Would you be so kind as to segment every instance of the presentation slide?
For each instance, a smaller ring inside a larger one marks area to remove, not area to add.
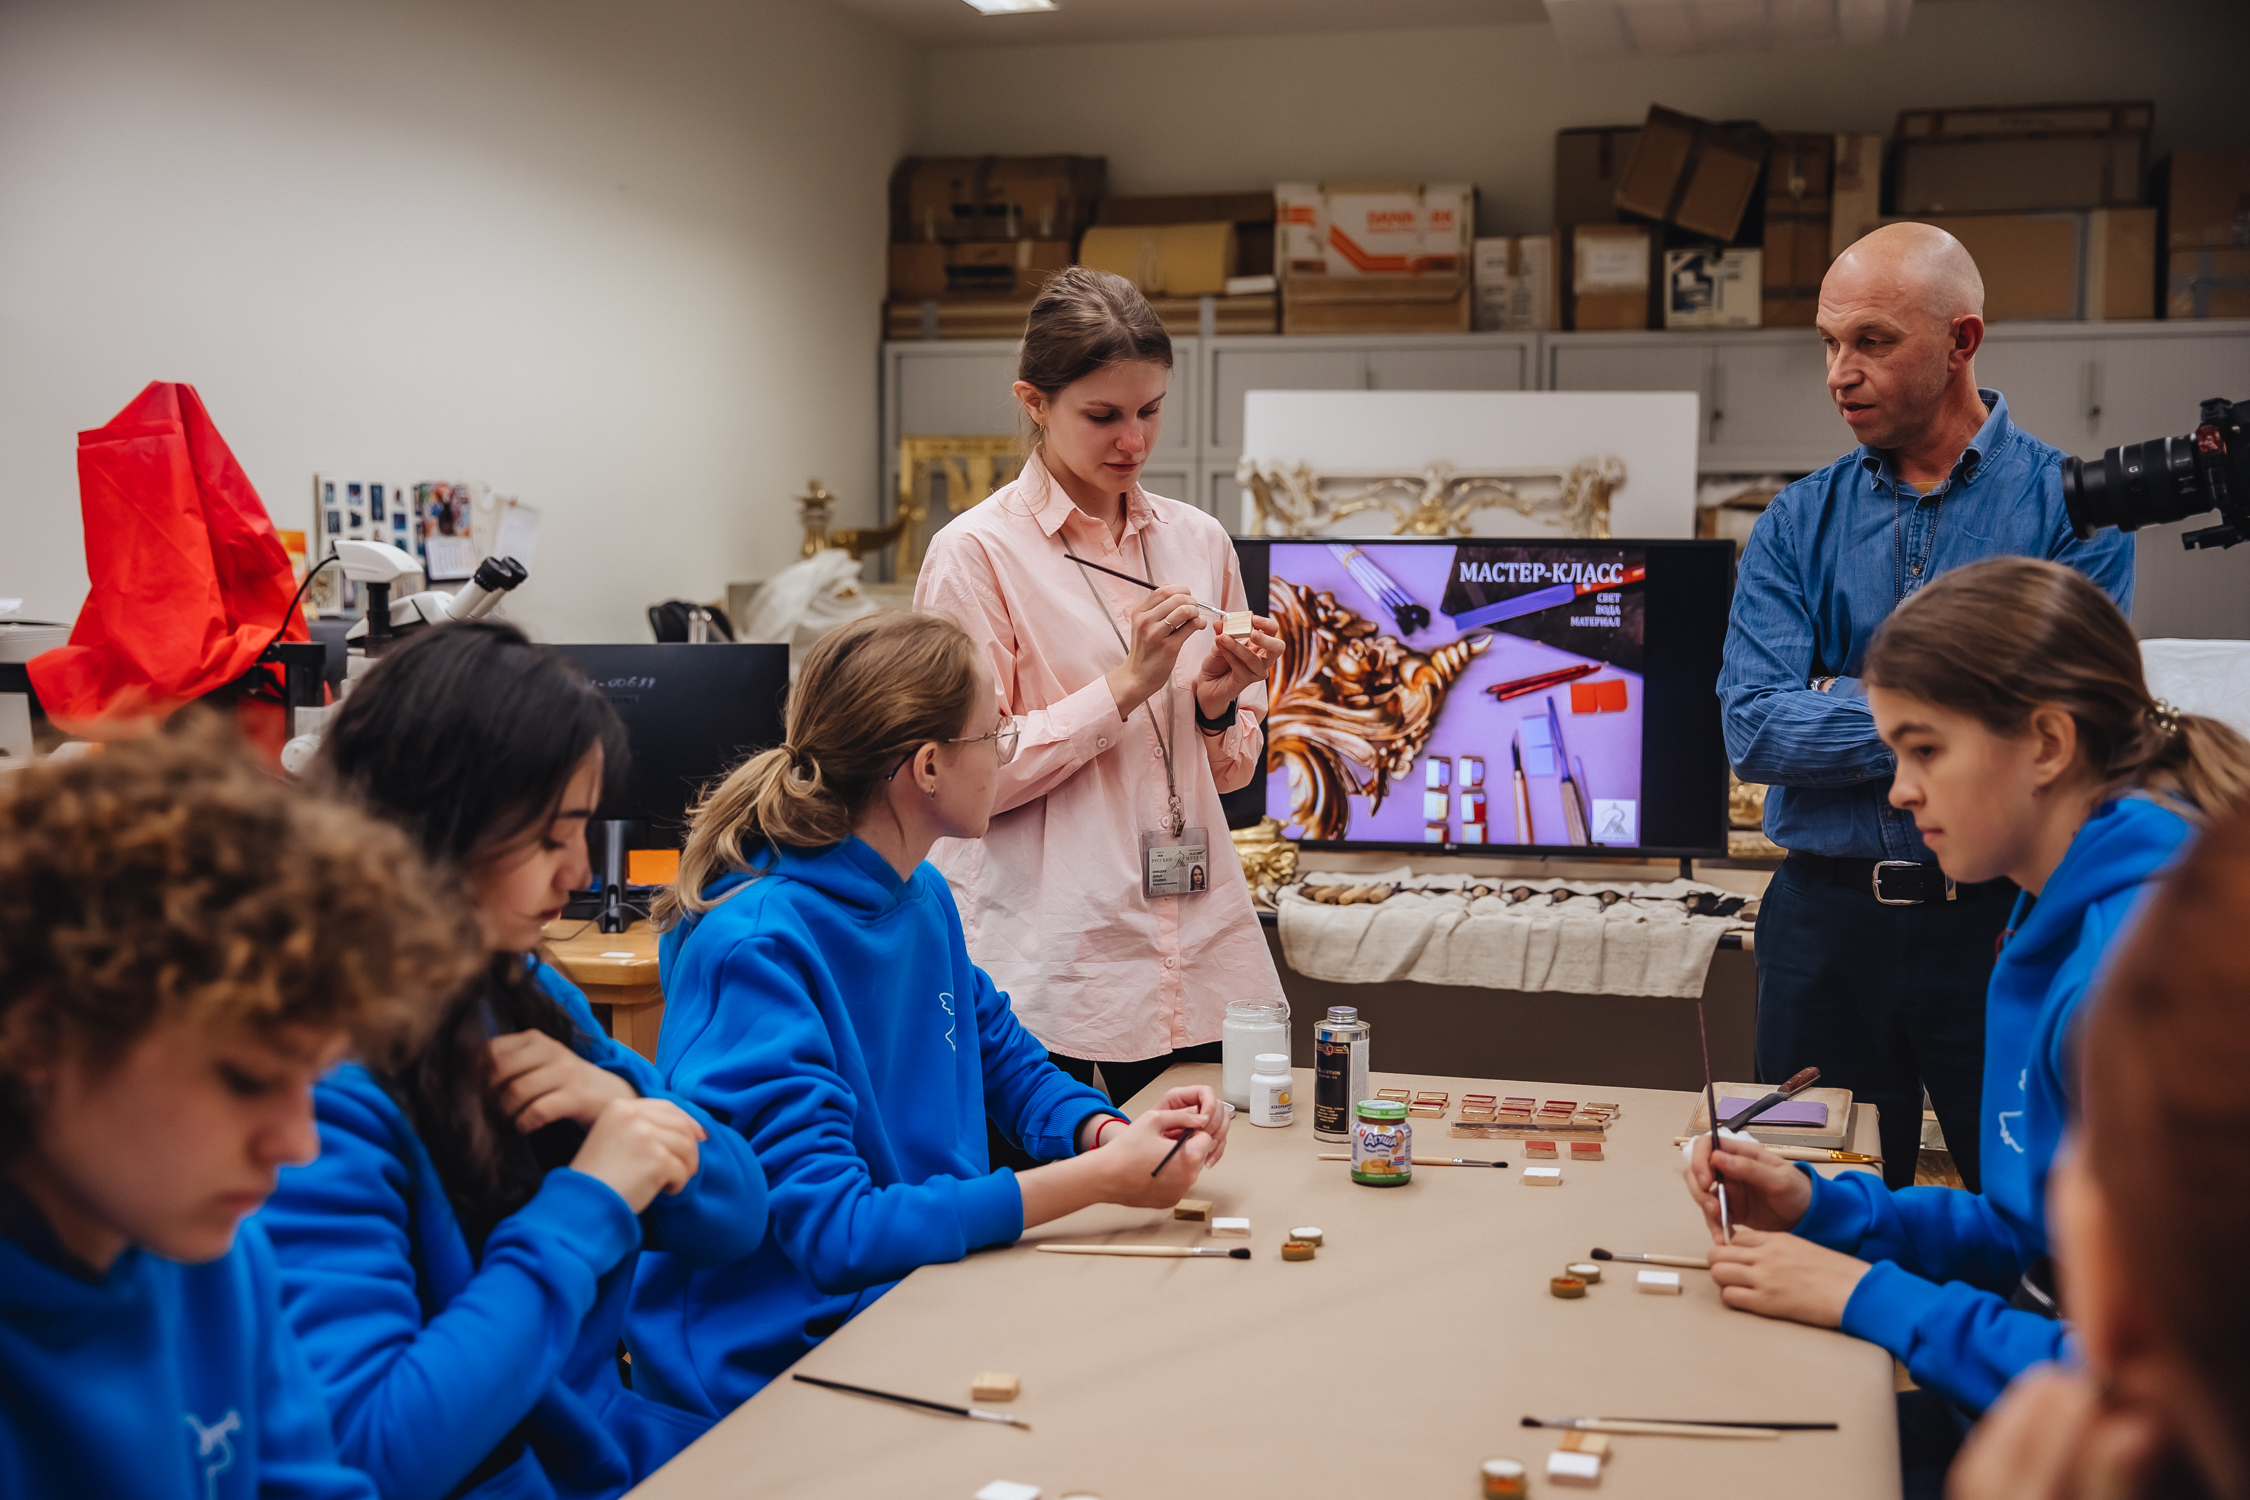
[[[1269,605],[1291,647],[1272,709],[1267,808],[1293,838],[1348,842],[1526,846],[1637,846],[1641,839],[1647,557],[1639,547],[1601,543],[1274,541],[1270,548]]]

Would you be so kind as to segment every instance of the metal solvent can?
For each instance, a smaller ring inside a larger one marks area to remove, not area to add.
[[[1340,1142],[1351,1141],[1354,1133],[1354,1111],[1359,1100],[1370,1096],[1369,1075],[1370,1025],[1359,1017],[1356,1007],[1333,1006],[1315,1028],[1315,1059],[1314,1130],[1317,1139]]]

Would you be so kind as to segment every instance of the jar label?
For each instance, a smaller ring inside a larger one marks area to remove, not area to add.
[[[1410,1179],[1412,1167],[1412,1126],[1404,1121],[1371,1122],[1357,1121],[1354,1129],[1351,1171],[1355,1181],[1403,1182]]]

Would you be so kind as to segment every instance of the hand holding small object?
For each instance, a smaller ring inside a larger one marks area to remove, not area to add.
[[[614,1101],[604,1108],[570,1164],[575,1170],[600,1180],[617,1192],[635,1214],[644,1211],[659,1192],[675,1194],[683,1189],[699,1169],[699,1144],[707,1134],[694,1118],[669,1100],[637,1098]]]
[[[558,1120],[569,1119],[591,1127],[609,1102],[639,1098],[638,1092],[629,1081],[598,1067],[543,1031],[529,1030],[494,1037],[489,1044],[492,1066],[492,1081],[502,1106],[520,1131],[529,1133]]]
[[[1234,1110],[1219,1099],[1216,1091],[1206,1084],[1172,1088],[1158,1107],[1167,1111],[1190,1110],[1201,1116],[1198,1127],[1207,1139],[1207,1155],[1203,1164],[1205,1171],[1217,1164],[1225,1152],[1228,1133]]]
[[[1782,1232],[1793,1230],[1810,1207],[1812,1185],[1808,1175],[1756,1141],[1742,1136],[1722,1136],[1716,1174],[1711,1161],[1713,1137],[1708,1134],[1694,1138],[1691,1161],[1683,1174],[1689,1190],[1706,1217],[1715,1241],[1722,1240],[1715,1187],[1717,1175],[1722,1173],[1728,1189],[1733,1227]]]
[[[1711,1277],[1727,1307],[1818,1327],[1837,1328],[1855,1287],[1870,1268],[1868,1263],[1793,1235],[1745,1228],[1738,1223],[1732,1243],[1714,1244],[1709,1256]]]
[[[1133,1207],[1170,1208],[1192,1187],[1210,1161],[1213,1149],[1211,1137],[1203,1131],[1201,1111],[1190,1109],[1158,1109],[1146,1111],[1123,1131],[1107,1131],[1103,1147],[1086,1160],[1100,1171],[1100,1201]]]
[[[1128,658],[1107,675],[1122,719],[1170,682],[1179,655],[1192,631],[1187,628],[1201,619],[1201,609],[1185,586],[1163,585],[1152,589],[1132,611],[1127,632]]]
[[[1231,639],[1222,631],[1214,631],[1212,648],[1201,667],[1195,685],[1198,702],[1207,717],[1214,716],[1250,686],[1264,682],[1283,647],[1275,621],[1265,616],[1252,616],[1252,631],[1246,642]]]

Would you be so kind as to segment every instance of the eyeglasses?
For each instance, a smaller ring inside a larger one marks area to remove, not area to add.
[[[1022,719],[1006,717],[995,731],[980,736],[952,738],[942,743],[971,745],[993,741],[1000,765],[1009,764],[1014,758],[1021,733]],[[911,753],[884,779],[889,781],[914,758]]]
[[[994,742],[1000,764],[1007,765],[1013,760],[1020,737],[1022,721],[1017,718],[1004,719],[996,730],[985,735],[953,739],[946,742],[956,744],[975,744],[989,740]]]

